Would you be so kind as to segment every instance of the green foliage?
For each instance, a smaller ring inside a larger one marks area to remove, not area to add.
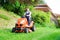
[[[41,4],[45,4],[44,0],[39,0],[39,2],[37,3]]]
[[[27,5],[38,4],[38,1],[40,0],[26,0],[22,1],[24,0],[19,0],[20,3],[23,3]]]
[[[15,7],[14,12],[15,13],[19,14],[18,15],[22,16],[24,12],[25,6],[24,4],[20,4],[17,0],[14,5],[14,9]]]
[[[32,17],[35,22],[40,24],[49,23],[50,21],[50,13],[46,13],[42,11],[34,10],[32,12]]]
[[[15,10],[14,9],[13,5],[9,4],[10,5],[6,4],[3,6],[6,10],[11,11]]]
[[[0,18],[7,20],[11,20],[10,19],[9,17],[2,14],[0,14]]]
[[[26,6],[31,10],[35,9],[34,8],[33,5],[29,5],[31,6]]]
[[[15,3],[15,7],[17,7],[17,9],[20,5],[20,4],[17,0]]]
[[[14,4],[8,3],[10,4],[4,4],[3,7],[9,11],[11,11],[21,16],[23,16],[24,12],[26,7],[30,8],[31,11],[33,8],[33,6],[31,5],[29,6],[24,4],[20,4],[17,0]]]
[[[10,3],[9,0],[0,0],[0,5],[2,5],[2,6]]]
[[[31,11],[33,7],[32,3],[33,4],[35,5],[35,3],[38,3],[38,0],[27,0],[29,1],[25,0],[24,1],[20,0],[13,0],[15,1],[9,0],[1,0],[0,2],[1,6],[4,6],[2,7],[9,11],[11,11],[21,16],[23,16],[24,11],[26,7],[29,7]],[[12,4],[12,2],[13,2],[13,3]]]
[[[2,7],[9,11],[12,11],[14,8],[12,3],[8,0],[1,0],[0,3]]]
[[[32,0],[33,3],[35,0]]]
[[[3,8],[5,8],[6,10],[11,11],[19,15],[22,16],[24,12],[25,5],[24,4],[20,4],[17,0],[15,3],[12,3],[8,1],[8,2],[6,2],[5,4],[3,3],[3,5],[0,6],[3,6]],[[9,3],[8,2],[9,2]]]
[[[58,26],[59,29],[60,27],[60,18],[57,18]]]
[[[36,10],[32,10],[32,20],[36,23],[40,24],[42,27],[55,27],[56,26],[55,23],[51,22],[50,19],[50,12],[45,12]]]

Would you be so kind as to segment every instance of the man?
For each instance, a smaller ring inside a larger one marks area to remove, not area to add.
[[[25,14],[24,12],[24,16],[27,18],[28,24],[29,25],[30,25],[31,19],[31,13],[29,9],[30,8],[27,8]]]

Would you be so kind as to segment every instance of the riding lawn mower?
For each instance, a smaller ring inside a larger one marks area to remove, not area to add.
[[[26,33],[30,32],[35,31],[35,28],[33,20],[32,22],[31,20],[30,25],[28,25],[28,23],[27,18],[23,17],[25,18],[19,18],[16,24],[15,25],[15,26],[12,30],[12,32],[22,32]]]

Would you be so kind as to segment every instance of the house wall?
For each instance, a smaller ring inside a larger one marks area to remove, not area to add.
[[[39,4],[35,6],[36,11],[37,10],[41,10],[45,12],[49,12],[50,9],[49,8],[46,4],[40,4],[39,6]]]

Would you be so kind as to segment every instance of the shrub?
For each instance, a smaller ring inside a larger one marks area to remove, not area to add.
[[[24,4],[20,4],[17,0],[14,5],[15,9],[14,8],[14,13],[16,13],[21,16],[22,16],[24,12],[25,6]]]
[[[11,11],[21,16],[23,15],[25,6],[24,4],[20,4],[17,0],[15,3],[10,3],[9,1],[4,4],[3,2],[3,6],[2,4],[3,8],[4,8],[8,11]],[[9,3],[8,4],[8,2],[9,2]]]
[[[24,13],[24,10],[26,7],[29,7],[31,11],[33,7],[33,5],[30,4],[30,3],[33,3],[38,0],[28,0],[28,1],[24,0],[24,2],[21,0],[21,1],[18,0],[14,0],[12,4],[12,0],[5,0],[5,3],[4,0],[1,0],[0,2],[2,7],[3,6],[3,8],[5,8],[6,10],[11,11],[21,16],[23,16]],[[22,3],[21,2],[22,1]],[[28,2],[26,3],[26,2]],[[31,2],[29,3],[29,2]]]
[[[32,19],[33,19],[35,23],[37,23],[41,25],[44,25],[50,23],[50,13],[48,11],[48,13],[41,11],[36,10],[32,10]]]
[[[57,21],[56,19],[58,26],[57,24],[57,28],[60,28],[60,18],[58,16]]]

